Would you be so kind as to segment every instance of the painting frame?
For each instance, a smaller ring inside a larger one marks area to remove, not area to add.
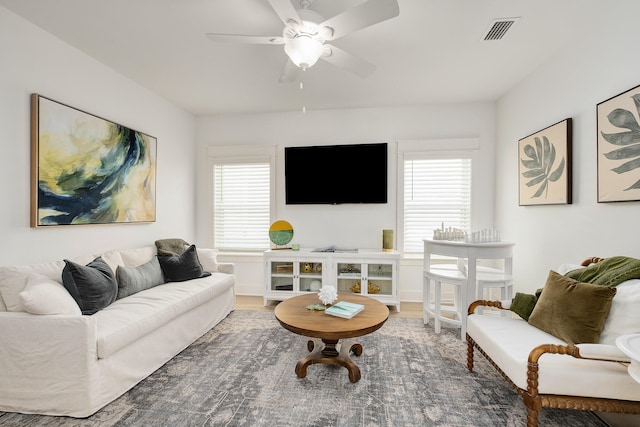
[[[596,109],[597,137],[597,203],[640,201],[640,84],[597,104]]]
[[[36,93],[31,93],[31,177],[30,224],[32,228],[56,226],[153,223],[156,219],[157,138]]]
[[[572,204],[572,118],[567,118],[523,138],[518,141],[518,160],[519,206],[554,205]]]

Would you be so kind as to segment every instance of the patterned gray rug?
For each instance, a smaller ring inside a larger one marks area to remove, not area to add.
[[[271,312],[235,311],[220,324],[127,393],[89,418],[84,419],[0,413],[0,425],[5,426],[276,426],[358,427],[397,426],[522,426],[526,424],[526,411],[520,397],[481,356],[477,357],[473,374],[466,370],[466,345],[458,339],[458,330],[445,328],[439,336],[420,319],[391,317],[381,329],[358,340],[364,347],[363,355],[354,357],[361,369],[362,378],[358,383],[350,384],[345,367],[330,365],[310,365],[305,379],[298,379],[293,371],[297,360],[306,354],[307,338],[293,334],[280,326]],[[543,409],[540,414],[540,426],[585,427],[607,425],[591,412]]]

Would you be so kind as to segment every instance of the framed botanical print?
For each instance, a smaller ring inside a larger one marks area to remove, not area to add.
[[[519,206],[538,205],[572,204],[572,119],[568,118],[519,140],[518,144]]]
[[[597,162],[598,202],[640,201],[640,85],[598,104],[597,105]]]
[[[31,95],[31,227],[66,225],[155,222],[156,218],[156,138],[36,94]]]

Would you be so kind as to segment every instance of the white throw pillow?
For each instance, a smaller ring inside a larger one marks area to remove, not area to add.
[[[624,282],[614,288],[618,289],[612,301],[612,304],[602,332],[598,343],[615,345],[616,338],[622,335],[640,333],[640,279],[633,279]]]
[[[561,264],[555,271],[562,275],[564,275],[571,271],[581,268],[585,268],[583,266],[576,264]]]
[[[39,274],[54,280],[61,280],[62,269],[64,268],[64,262],[60,260],[52,262],[40,264],[11,266],[0,267],[0,292],[8,311],[15,312],[21,312],[25,311],[20,300],[19,293],[23,291],[26,285],[28,278],[31,274]]]
[[[217,272],[218,270],[217,255],[218,251],[216,249],[200,248],[196,247],[197,256],[202,266],[204,271],[211,272]]]
[[[151,245],[143,247],[134,249],[121,250],[120,253],[122,259],[125,267],[134,267],[139,266],[146,263],[150,261],[155,257],[157,253],[157,249],[155,245]]]
[[[20,300],[26,312],[38,315],[81,315],[81,311],[78,305],[63,285],[45,276],[38,274],[30,274],[27,280],[27,283],[23,291],[19,293]]]
[[[121,252],[117,250],[111,250],[95,256],[93,258],[100,256],[109,266],[114,273],[116,271],[118,266],[124,266],[124,261],[121,255]]]

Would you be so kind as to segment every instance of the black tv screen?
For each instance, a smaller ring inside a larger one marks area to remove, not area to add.
[[[342,204],[353,203],[382,204],[387,203],[387,143],[313,146],[285,147],[285,196],[287,205],[308,204]]]

